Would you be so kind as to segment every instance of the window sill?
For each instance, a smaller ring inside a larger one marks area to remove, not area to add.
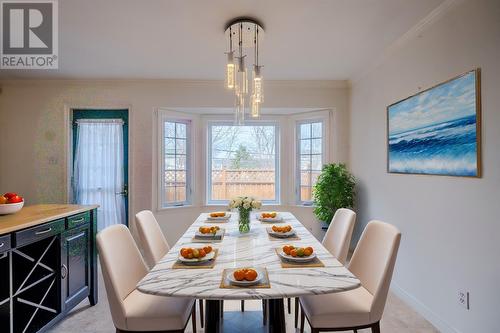
[[[190,208],[194,207],[194,205],[190,204],[185,204],[187,205],[170,206],[157,208],[157,212],[166,211],[175,209]]]

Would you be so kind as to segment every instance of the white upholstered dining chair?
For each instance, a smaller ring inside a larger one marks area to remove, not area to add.
[[[353,232],[356,219],[356,213],[350,209],[344,208],[338,208],[336,211],[329,225],[322,242],[323,245],[341,264],[345,265]],[[298,298],[295,298],[295,327],[297,327],[298,321],[298,313],[299,309]]]
[[[136,289],[136,284],[149,272],[127,226],[121,225],[112,225],[97,234],[97,243],[106,291],[113,322],[117,332],[145,332],[149,331],[162,332],[183,332],[189,320],[190,315],[192,315],[193,331],[196,332],[195,308],[193,299],[167,297],[144,294]]]
[[[340,208],[335,213],[323,239],[322,243],[325,247],[343,266],[346,262],[353,231],[356,219],[356,213],[350,209],[344,208]]]
[[[139,212],[135,215],[136,227],[139,238],[146,262],[151,269],[158,261],[166,255],[170,249],[170,247],[162,232],[160,227],[153,213],[149,210],[144,210]],[[203,300],[199,299],[200,320],[200,324],[203,329],[204,323],[204,311]]]
[[[300,297],[301,315],[301,333],[304,328],[304,318],[306,317],[311,327],[311,332],[316,333],[322,331],[339,331],[352,330],[356,333],[358,329],[371,328],[373,333],[380,333],[379,322],[383,313],[399,247],[401,234],[397,228],[389,224],[379,221],[370,221],[364,230],[347,268],[361,281],[361,286],[356,289],[339,293]]]

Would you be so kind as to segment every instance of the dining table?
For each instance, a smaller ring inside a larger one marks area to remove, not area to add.
[[[252,212],[250,219],[250,232],[240,233],[238,226],[238,212],[232,212],[226,223],[212,223],[207,219],[208,213],[202,213],[168,252],[137,285],[139,291],[148,294],[171,297],[184,297],[205,300],[206,307],[205,316],[205,332],[218,332],[222,331],[221,300],[266,300],[267,321],[266,325],[269,332],[285,333],[285,315],[283,299],[288,298],[342,292],[360,287],[360,281],[328,251],[291,212],[278,212],[283,221],[278,225],[291,225],[300,240],[274,239],[268,236],[266,229],[274,224],[258,221],[258,213]],[[203,247],[207,243],[198,243],[193,237],[200,226],[211,226],[216,224],[225,231],[222,241],[210,244],[218,253],[213,267],[208,269],[196,269],[190,268],[180,269],[171,267],[178,261],[180,249],[184,247]],[[242,267],[264,267],[267,271],[270,288],[241,287],[237,288],[220,288],[223,270]],[[303,247],[311,246],[324,267],[302,267],[284,268],[276,250],[288,244]]]

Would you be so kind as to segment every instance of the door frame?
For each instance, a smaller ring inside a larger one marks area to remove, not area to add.
[[[133,136],[133,127],[134,123],[132,108],[130,104],[118,104],[98,105],[64,105],[64,115],[65,131],[64,135],[65,141],[64,167],[65,173],[64,179],[65,185],[65,199],[68,204],[72,202],[72,186],[71,181],[73,174],[73,164],[72,160],[73,156],[73,110],[97,110],[104,111],[127,110],[128,114],[128,189],[128,208],[127,212],[128,218],[127,224],[130,228],[132,224],[132,207],[135,186],[132,175],[133,147],[134,143]]]

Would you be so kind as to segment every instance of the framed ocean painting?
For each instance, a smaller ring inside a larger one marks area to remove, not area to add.
[[[481,177],[481,146],[480,142],[481,132],[480,69],[475,69],[388,106],[387,111],[388,151],[388,172],[393,173],[440,175],[454,176]]]

